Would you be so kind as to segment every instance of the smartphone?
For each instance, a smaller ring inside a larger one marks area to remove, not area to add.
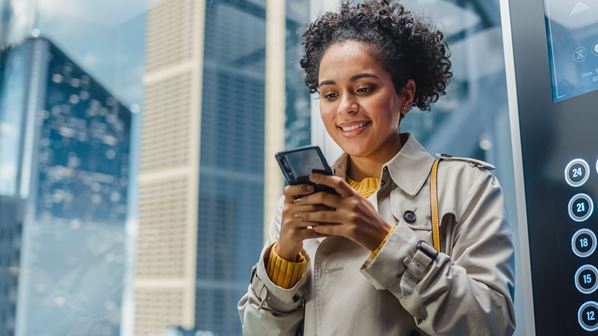
[[[309,180],[310,173],[318,173],[326,175],[333,175],[332,169],[328,164],[319,147],[317,146],[307,146],[276,153],[275,157],[288,184],[292,185],[301,184],[306,184],[313,185],[316,193],[322,191],[339,195],[333,188],[323,185],[319,185],[314,183]]]

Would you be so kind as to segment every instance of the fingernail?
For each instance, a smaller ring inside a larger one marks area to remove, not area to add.
[[[299,203],[304,199],[300,198],[296,198],[295,201],[295,203]]]
[[[298,218],[304,218],[304,214],[302,213],[297,213],[293,215],[295,216],[293,217]]]
[[[308,192],[312,192],[313,190],[313,186],[309,185],[308,184],[305,188],[306,191]]]

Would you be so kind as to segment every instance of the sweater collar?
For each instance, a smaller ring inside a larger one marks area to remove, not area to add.
[[[406,193],[411,196],[415,196],[421,189],[424,185],[429,175],[434,159],[412,135],[407,134],[407,139],[398,153],[393,158],[383,165],[380,176],[383,177],[385,167],[388,167],[388,173],[395,184]],[[333,164],[335,175],[345,179],[349,156],[347,153],[343,153]]]

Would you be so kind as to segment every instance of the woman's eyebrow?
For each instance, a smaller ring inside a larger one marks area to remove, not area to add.
[[[374,78],[379,79],[379,77],[377,75],[369,73],[360,73],[362,74],[357,74],[350,77],[350,81],[355,81],[359,79],[366,78]],[[335,81],[331,80],[325,80],[319,83],[319,87],[326,85],[334,85],[335,83]]]
[[[333,85],[336,83],[332,80],[325,80],[319,83],[319,85],[320,87],[324,85]]]
[[[350,78],[351,81],[355,81],[362,78],[374,78],[379,79],[379,77],[374,74],[368,73],[363,73],[355,75]]]

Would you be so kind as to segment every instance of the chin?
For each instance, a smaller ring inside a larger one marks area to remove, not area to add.
[[[368,155],[368,149],[367,147],[362,145],[354,146],[348,145],[350,146],[340,146],[348,155],[356,157],[364,157]]]

